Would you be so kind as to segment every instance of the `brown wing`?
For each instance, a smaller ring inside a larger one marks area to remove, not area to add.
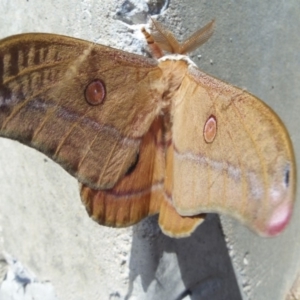
[[[106,191],[94,190],[84,185],[81,188],[81,197],[90,216],[97,222],[103,225],[118,227],[122,227],[131,225],[152,214],[159,213],[159,224],[163,232],[172,237],[181,237],[190,235],[194,230],[203,220],[205,216],[185,217],[181,217],[176,211],[173,206],[168,200],[169,188],[165,182],[165,146],[163,141],[162,118],[160,117],[154,121],[149,131],[144,137],[141,144],[140,151],[137,162],[132,172],[121,179],[114,188]],[[169,164],[169,170],[167,170],[166,177],[169,178],[171,165]],[[172,154],[168,152],[167,156],[171,159]]]
[[[90,216],[99,223],[104,225],[120,227],[132,225],[147,216],[158,212],[160,207],[163,196],[164,172],[165,163],[164,162],[164,149],[161,143],[162,139],[161,124],[161,117],[154,122],[149,131],[144,137],[140,147],[140,151],[132,171],[119,181],[114,188],[104,191],[94,190],[84,185],[81,188],[81,194],[82,200],[85,205]]]
[[[204,212],[214,212],[225,213],[237,218],[262,235],[273,235],[279,233],[287,224],[290,218],[295,197],[295,186],[296,178],[294,154],[289,136],[283,124],[275,113],[265,104],[251,94],[209,76],[191,66],[189,72],[185,77],[179,90],[174,99],[173,136],[174,157],[173,186],[173,202],[178,214],[190,216]]]
[[[0,41],[0,135],[18,140],[43,152],[62,165],[65,169],[84,183],[95,188],[111,188],[127,171],[133,163],[139,150],[139,146],[142,136],[147,132],[157,113],[162,93],[162,85],[159,81],[161,74],[155,61],[104,46],[68,37],[48,34],[25,34],[10,37]]]

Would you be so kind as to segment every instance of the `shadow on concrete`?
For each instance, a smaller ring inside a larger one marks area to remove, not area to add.
[[[128,294],[126,299],[135,294],[134,287],[134,281],[140,280],[144,291],[144,295],[143,299],[166,299],[170,300],[191,299],[212,299],[216,300],[227,299],[237,300],[242,299],[228,252],[221,227],[219,217],[216,215],[210,214],[202,225],[188,238],[176,239],[165,236],[160,230],[157,224],[157,217],[152,217],[145,220],[136,226],[134,230],[130,262],[129,264],[130,272],[130,282]]]

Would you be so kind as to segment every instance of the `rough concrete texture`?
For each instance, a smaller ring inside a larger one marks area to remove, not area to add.
[[[56,164],[38,152],[13,141],[0,138],[0,252],[5,251],[10,259],[0,259],[0,274],[6,274],[0,290],[0,299],[33,299],[34,282],[41,284],[45,292],[43,297],[34,294],[35,299],[214,299],[284,299],[299,275],[300,249],[300,211],[298,202],[290,226],[281,236],[273,239],[263,239],[256,236],[241,225],[228,218],[222,217],[224,236],[217,216],[213,215],[189,238],[176,240],[164,236],[160,231],[155,217],[150,218],[133,227],[122,229],[101,227],[89,219],[79,198],[77,181]],[[194,53],[191,57],[204,71],[238,86],[245,88],[262,99],[277,111],[287,126],[294,144],[298,162],[300,150],[299,118],[300,80],[300,38],[298,32],[300,21],[300,5],[297,0],[277,1],[187,1],[171,0],[169,6],[159,18],[180,38],[189,34],[212,19],[216,18],[216,30],[212,39]],[[78,1],[52,0],[41,3],[18,0],[0,0],[0,38],[23,32],[52,32],[82,38],[134,52],[144,53],[145,46],[134,32],[134,28],[125,24],[144,22],[147,9],[144,1],[100,1],[84,0]],[[25,274],[26,269],[31,275],[24,275],[27,285],[16,295],[14,282],[20,284],[18,272]],[[149,1],[161,7],[160,1]],[[231,256],[234,268],[233,272],[228,252]]]

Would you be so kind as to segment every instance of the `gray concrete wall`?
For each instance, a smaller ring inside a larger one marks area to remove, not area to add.
[[[284,299],[300,270],[299,204],[297,203],[292,221],[288,229],[277,239],[260,239],[235,221],[222,217],[222,228],[217,216],[213,215],[189,238],[177,240],[166,237],[160,231],[155,217],[148,219],[133,227],[122,229],[101,227],[89,219],[79,198],[77,181],[69,175],[59,166],[38,152],[13,141],[0,138],[0,252],[6,255],[0,262],[0,272],[7,275],[1,286],[0,299],[25,299],[25,295],[34,295],[37,299],[64,299],[259,299]],[[191,57],[203,71],[248,90],[262,99],[277,111],[285,123],[291,135],[298,162],[300,142],[299,126],[300,72],[300,36],[300,5],[298,0],[276,1],[191,1],[171,0],[168,8],[159,17],[180,38],[189,34],[212,19],[216,18],[216,29],[212,39],[194,53]],[[142,52],[143,44],[123,21],[144,22],[146,9],[139,0],[140,10],[131,11],[122,6],[124,1],[55,0],[45,1],[0,0],[0,38],[23,32],[49,32],[69,35],[109,45],[133,52]],[[8,298],[8,293],[15,294],[14,298]]]

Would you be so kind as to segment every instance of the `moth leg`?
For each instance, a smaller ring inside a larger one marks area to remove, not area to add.
[[[155,41],[151,34],[146,31],[145,27],[144,26],[141,30],[145,37],[147,43],[150,49],[153,56],[154,57],[158,59],[164,56],[162,49],[160,47]]]

